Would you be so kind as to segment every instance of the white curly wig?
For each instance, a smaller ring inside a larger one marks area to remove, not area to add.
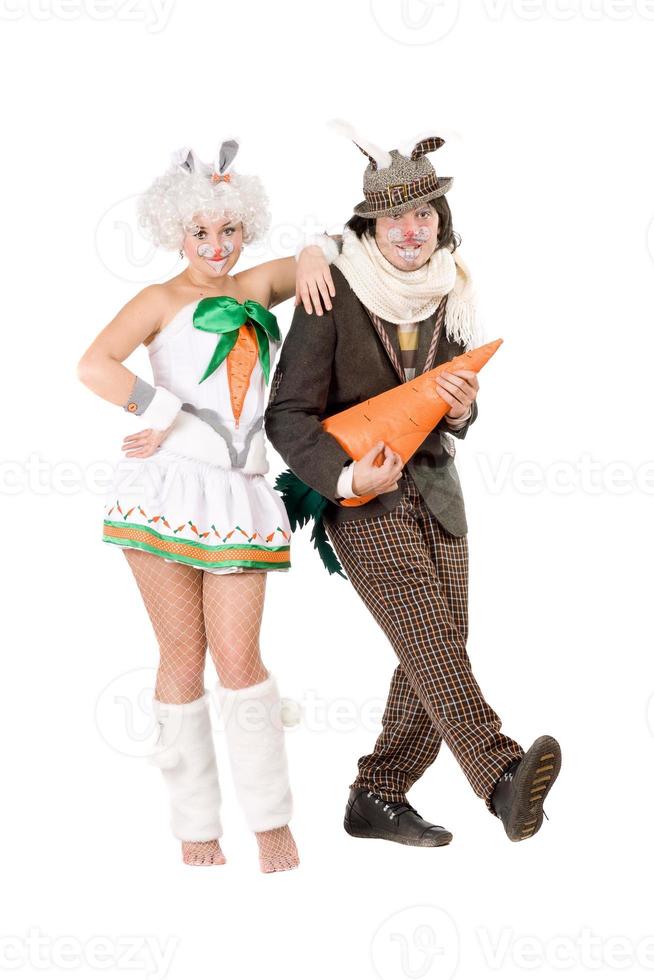
[[[139,224],[155,245],[172,250],[181,249],[185,235],[195,227],[194,217],[201,214],[212,221],[224,217],[243,224],[244,241],[248,243],[262,238],[269,228],[270,220],[267,196],[259,177],[232,173],[231,165],[238,151],[238,143],[233,139],[222,143],[213,166],[208,166],[198,159],[192,150],[184,148],[174,153],[170,167],[165,175],[158,177],[139,199],[137,209]]]

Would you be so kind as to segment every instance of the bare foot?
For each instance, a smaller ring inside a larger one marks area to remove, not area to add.
[[[182,850],[183,860],[186,865],[199,866],[222,865],[226,863],[226,859],[217,840],[207,842],[182,842]]]
[[[276,829],[255,834],[258,842],[261,872],[268,873],[295,869],[299,864],[299,858],[296,844],[289,827],[285,826]]]

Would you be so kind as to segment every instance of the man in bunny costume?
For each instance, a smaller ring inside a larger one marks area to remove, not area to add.
[[[383,151],[348,132],[369,161],[364,178],[364,197],[344,230],[342,254],[335,264],[333,309],[318,317],[297,309],[272,384],[266,419],[267,435],[298,478],[327,499],[324,522],[332,544],[356,590],[390,640],[398,657],[379,736],[372,752],[360,758],[345,814],[345,830],[353,836],[430,847],[450,843],[452,833],[422,818],[408,802],[406,792],[435,760],[444,740],[477,794],[501,821],[510,840],[526,840],[542,827],[544,800],[559,773],[561,758],[559,744],[550,736],[539,737],[528,751],[501,732],[501,719],[486,702],[473,674],[466,648],[468,628],[468,560],[466,515],[454,459],[454,437],[462,440],[477,416],[478,379],[472,371],[443,372],[436,383],[438,394],[452,407],[407,465],[383,443],[355,462],[321,425],[321,420],[404,382],[480,344],[469,272],[456,252],[458,242],[446,196],[453,178],[439,178],[427,156],[443,144],[441,137],[422,137],[403,150]],[[359,507],[342,507],[343,499],[374,494],[374,499]],[[374,463],[383,451],[383,465]]]

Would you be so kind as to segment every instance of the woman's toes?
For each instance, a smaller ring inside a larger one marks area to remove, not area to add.
[[[285,826],[268,831],[257,832],[256,836],[259,848],[260,866],[263,873],[290,870],[298,866],[299,859],[295,842],[289,827]]]
[[[182,854],[184,863],[191,866],[202,866],[221,865],[227,863],[223,854],[218,841],[211,841],[209,842],[182,842]]]

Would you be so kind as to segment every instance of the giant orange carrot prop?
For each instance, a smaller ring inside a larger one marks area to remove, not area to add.
[[[382,441],[400,456],[405,464],[409,460],[433,429],[449,410],[451,406],[437,394],[435,381],[442,372],[464,370],[480,371],[504,341],[499,339],[462,354],[417,377],[322,421],[324,429],[334,437],[353,460],[360,460],[375,444]],[[341,501],[343,506],[359,506],[373,499],[374,495]]]

